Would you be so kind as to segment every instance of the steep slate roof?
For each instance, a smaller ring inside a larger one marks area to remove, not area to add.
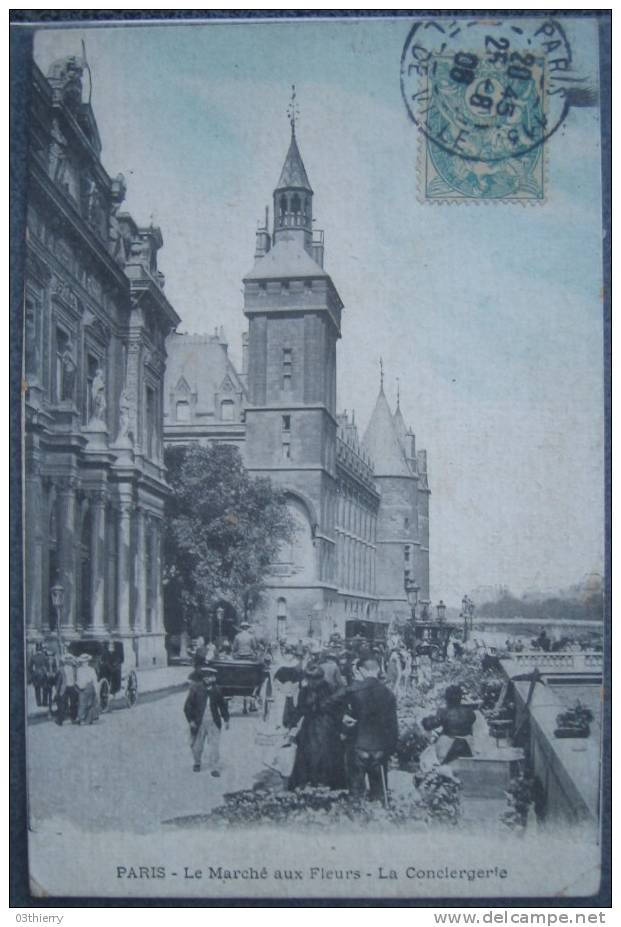
[[[290,146],[284,163],[276,190],[293,187],[305,189],[313,193],[306,172],[298,147],[295,134],[292,134]]]
[[[165,414],[170,422],[173,411],[169,406],[171,391],[175,392],[180,385],[183,391],[183,380],[189,387],[191,392],[197,394],[196,415],[216,415],[215,396],[219,393],[228,375],[233,387],[233,393],[241,391],[245,396],[245,388],[232,362],[228,356],[228,344],[218,336],[202,335],[188,335],[173,333],[166,340],[167,359],[165,379]],[[223,390],[220,399],[226,394]]]
[[[393,417],[393,423],[401,444],[405,452],[406,445],[407,431],[408,431],[399,405],[398,404]]]
[[[393,416],[382,388],[378,398],[363,440],[363,444],[374,463],[374,471],[376,476],[413,476],[406,461],[403,449],[393,421]]]
[[[328,277],[328,275],[319,264],[315,262],[305,249],[299,238],[287,238],[283,236],[287,233],[279,233],[280,237],[272,249],[265,255],[257,259],[251,271],[244,277],[244,281],[260,279],[276,279],[286,277],[302,278],[309,277]]]

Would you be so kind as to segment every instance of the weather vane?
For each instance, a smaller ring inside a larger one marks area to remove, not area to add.
[[[296,101],[296,94],[295,83],[292,87],[291,99],[287,109],[287,113],[291,128],[292,134],[295,135],[295,128],[296,122],[299,118],[299,108]]]
[[[399,377],[396,378],[397,388],[397,407],[401,406],[400,405],[400,381]]]
[[[383,391],[384,373],[383,358],[380,356],[379,360],[380,374],[380,387]]]

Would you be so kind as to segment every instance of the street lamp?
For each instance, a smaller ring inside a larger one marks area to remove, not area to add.
[[[420,586],[408,576],[406,576],[404,585],[408,603],[410,606],[413,623],[416,621],[416,609],[418,602],[418,598],[420,590]]]
[[[58,641],[59,653],[59,657],[61,657],[63,653],[63,646],[61,630],[63,603],[64,605],[64,588],[61,583],[57,583],[50,589],[53,607],[55,608],[56,614],[56,629]]]
[[[437,613],[437,618],[439,623],[444,623],[446,616],[446,606],[442,599],[440,600],[436,607]]]

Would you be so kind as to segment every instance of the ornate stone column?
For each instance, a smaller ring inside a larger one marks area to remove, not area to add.
[[[117,598],[118,630],[120,634],[131,634],[131,595],[132,573],[131,531],[132,503],[130,499],[122,498],[121,500],[117,525],[118,577]]]
[[[145,583],[145,513],[143,508],[137,504],[135,508],[136,528],[136,547],[134,553],[134,576],[136,588],[136,606],[134,618],[134,631],[138,633],[143,632],[146,626],[145,617],[146,594]]]
[[[61,625],[62,629],[75,629],[77,621],[76,595],[75,518],[77,482],[74,476],[61,478],[57,483],[57,490],[59,503],[58,514],[58,558],[60,577],[64,590],[64,600]]]
[[[154,545],[155,545],[154,558],[155,576],[156,580],[154,614],[154,625],[153,630],[158,633],[164,633],[162,570],[162,536],[163,520],[158,518],[155,522]]]
[[[90,632],[101,633],[106,630],[105,621],[105,591],[106,569],[105,534],[105,522],[106,494],[104,490],[99,490],[91,494],[91,621]]]

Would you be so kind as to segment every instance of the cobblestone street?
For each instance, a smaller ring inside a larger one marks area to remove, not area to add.
[[[222,776],[214,779],[206,767],[199,773],[194,773],[188,739],[188,726],[182,711],[186,691],[164,695],[131,709],[119,708],[102,715],[96,725],[83,727],[65,723],[62,728],[51,722],[32,724],[28,731],[28,756],[30,779],[30,815],[32,828],[46,828],[52,819],[57,825],[67,820],[87,830],[129,829],[142,834],[159,829],[161,822],[174,817],[203,813],[218,804],[224,792],[251,787],[255,776],[261,770],[261,754],[254,742],[255,729],[262,723],[257,714],[241,715],[241,699],[233,699],[230,728],[221,735]]]

